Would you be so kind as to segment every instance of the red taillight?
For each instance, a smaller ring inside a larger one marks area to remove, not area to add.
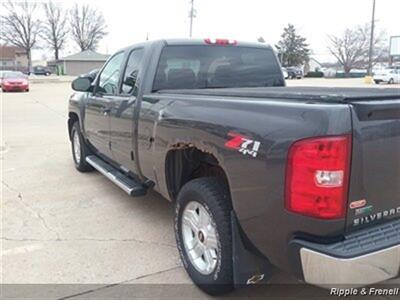
[[[212,39],[208,38],[203,41],[207,44],[222,45],[236,45],[237,43],[237,41],[236,40],[222,39]]]
[[[292,212],[323,219],[336,219],[344,217],[347,200],[351,146],[351,135],[342,136],[324,137],[306,139],[295,142],[290,148],[288,158],[286,174],[285,193],[285,205],[286,209]]]

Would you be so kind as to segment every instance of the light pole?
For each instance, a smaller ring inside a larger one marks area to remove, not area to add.
[[[375,20],[375,14],[376,0],[373,0],[372,20],[371,25],[371,30],[370,43],[369,52],[368,71],[368,75],[371,76],[372,76],[372,65],[374,46],[374,38]]]
[[[195,16],[194,4],[194,0],[190,0],[191,2],[191,8],[189,13],[190,21],[189,37],[191,38],[192,36],[193,23],[193,19]]]

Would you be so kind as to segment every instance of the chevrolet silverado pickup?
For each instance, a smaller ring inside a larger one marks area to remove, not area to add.
[[[365,286],[399,276],[400,254],[400,94],[398,89],[354,88],[286,87],[281,68],[272,48],[264,44],[238,42],[233,40],[207,39],[203,40],[162,40],[133,45],[114,54],[99,71],[78,77],[72,84],[74,92],[70,98],[68,128],[74,164],[80,172],[97,170],[133,197],[142,196],[152,188],[174,204],[176,241],[184,268],[195,283],[207,293],[216,294],[227,292],[237,286],[269,281],[274,266],[287,271],[306,283],[324,287],[349,285]]]

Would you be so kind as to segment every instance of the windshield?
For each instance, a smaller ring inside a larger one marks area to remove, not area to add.
[[[280,67],[272,50],[267,48],[236,47],[234,46],[213,46],[206,45],[202,46],[168,46],[163,49],[153,85],[153,91],[165,89],[193,89],[216,88],[255,87],[278,86],[283,86],[284,84]]]
[[[3,75],[4,78],[23,78],[25,77],[23,73],[19,72],[5,72]]]

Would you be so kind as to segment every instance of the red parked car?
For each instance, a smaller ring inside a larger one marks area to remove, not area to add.
[[[29,91],[29,82],[27,76],[25,75],[21,72],[16,72],[12,71],[14,72],[6,72],[3,74],[1,86],[3,92],[14,91]]]

